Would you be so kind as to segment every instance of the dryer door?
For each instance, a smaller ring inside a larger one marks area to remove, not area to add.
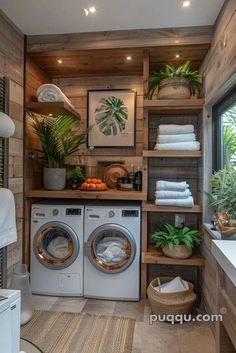
[[[38,261],[44,266],[50,269],[62,269],[66,268],[72,264],[78,256],[80,247],[78,236],[76,234],[69,226],[63,223],[59,222],[49,222],[41,227],[35,235],[33,245],[34,253]]]
[[[134,259],[136,252],[136,246],[135,241],[131,233],[127,229],[122,226],[114,224],[106,224],[95,229],[90,236],[87,243],[85,245],[85,255],[87,255],[91,263],[99,270],[106,273],[119,273],[123,271],[129,267],[132,263]]]

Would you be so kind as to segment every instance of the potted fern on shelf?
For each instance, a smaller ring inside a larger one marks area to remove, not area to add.
[[[66,176],[65,161],[67,157],[79,151],[82,144],[86,141],[86,137],[88,130],[82,132],[75,129],[78,122],[79,121],[72,116],[61,115],[54,117],[38,117],[37,115],[31,114],[33,128],[40,141],[41,146],[41,150],[37,150],[43,155],[41,159],[44,164],[44,169],[43,182],[45,190],[62,190],[65,188],[66,180]]]
[[[164,70],[154,70],[151,74],[149,85],[150,99],[156,90],[158,91],[158,99],[188,99],[197,92],[200,92],[202,88],[201,77],[198,71],[190,71],[191,64],[189,60],[186,63],[180,66],[176,69],[171,65],[166,65]]]
[[[160,248],[162,250],[163,254],[167,256],[172,258],[176,258],[185,259],[191,257],[193,252],[193,249],[201,244],[202,238],[202,233],[196,230],[192,230],[186,226],[179,228],[173,226],[169,224],[165,224],[161,229],[155,232],[152,236],[152,240],[156,248]]]

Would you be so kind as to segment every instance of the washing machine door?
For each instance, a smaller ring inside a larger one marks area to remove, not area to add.
[[[120,225],[112,224],[107,224],[99,227],[94,230],[91,234],[89,238],[87,243],[85,243],[85,255],[87,255],[92,265],[102,272],[109,273],[118,273],[122,272],[128,268],[132,263],[134,259],[136,252],[136,245],[135,240],[130,232],[124,227]]]
[[[80,248],[79,239],[75,232],[68,225],[61,222],[49,222],[42,226],[35,235],[33,245],[34,253],[38,261],[44,266],[50,269],[62,269],[66,268],[72,264],[78,256]]]

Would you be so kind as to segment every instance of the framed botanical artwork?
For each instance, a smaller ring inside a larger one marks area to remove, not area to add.
[[[120,89],[112,90],[109,89],[105,90],[89,90],[87,100],[87,119],[88,127],[92,127],[88,135],[87,143],[88,147],[135,147],[136,108],[136,93],[134,90],[126,89]]]

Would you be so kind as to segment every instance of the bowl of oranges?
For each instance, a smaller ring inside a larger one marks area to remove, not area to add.
[[[80,190],[83,191],[104,191],[108,189],[107,185],[101,179],[93,178],[89,178],[81,185]]]

